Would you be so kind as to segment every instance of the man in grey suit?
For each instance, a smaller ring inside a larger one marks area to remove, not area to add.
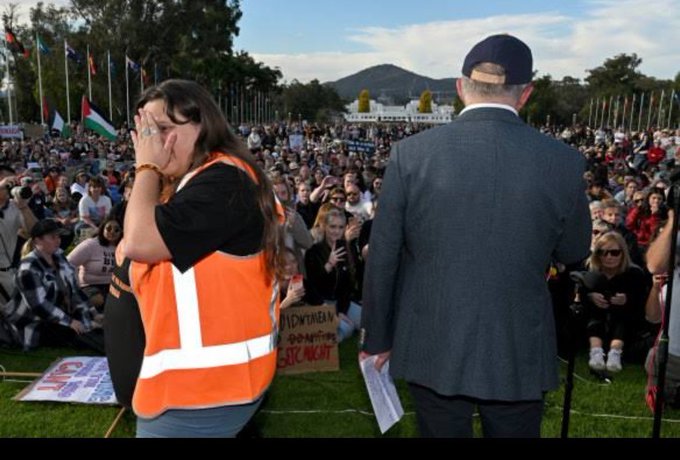
[[[591,224],[583,177],[586,162],[578,152],[524,124],[517,113],[530,97],[533,59],[528,46],[510,35],[494,35],[477,44],[468,54],[456,89],[467,107],[453,123],[403,140],[394,146],[383,184],[379,206],[371,234],[364,289],[362,360],[377,354],[376,369],[388,362],[392,377],[406,379],[415,403],[420,434],[429,437],[472,437],[472,413],[477,406],[485,437],[540,437],[544,393],[559,386],[554,319],[545,274],[552,260],[568,265],[582,261],[589,253]]]

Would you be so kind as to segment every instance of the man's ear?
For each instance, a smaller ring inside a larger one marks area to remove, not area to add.
[[[456,80],[456,86],[458,97],[460,98],[464,105],[465,105],[465,98],[463,90],[462,77]]]
[[[532,93],[534,88],[533,83],[531,83],[526,86],[521,95],[517,103],[516,108],[518,112],[522,109],[521,108],[525,106],[525,105],[528,101]]]

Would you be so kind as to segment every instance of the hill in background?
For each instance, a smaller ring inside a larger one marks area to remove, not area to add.
[[[433,102],[451,104],[456,95],[455,85],[456,78],[439,79],[439,80],[419,75],[391,64],[383,64],[366,69],[354,74],[333,82],[329,82],[324,84],[332,87],[337,91],[341,98],[349,102],[354,101],[362,90],[367,89],[371,98],[387,105],[403,105],[413,99],[418,99],[424,90],[429,89],[433,94]]]

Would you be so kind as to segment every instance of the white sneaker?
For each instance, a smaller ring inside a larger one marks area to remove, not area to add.
[[[603,371],[605,368],[605,357],[603,349],[600,347],[595,347],[590,349],[590,358],[588,363],[590,368],[596,371]]]
[[[609,372],[616,373],[622,371],[621,357],[622,351],[615,349],[611,349],[608,354],[607,359],[606,368]]]

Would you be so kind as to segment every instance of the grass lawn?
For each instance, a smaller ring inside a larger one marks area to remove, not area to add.
[[[381,437],[356,361],[356,340],[350,340],[340,345],[341,370],[336,372],[277,377],[261,410],[254,419],[262,437]],[[570,428],[570,437],[606,438],[625,437],[651,437],[652,415],[644,402],[646,375],[640,365],[629,365],[609,383],[605,383],[590,375],[584,354],[578,358]],[[11,399],[28,383],[5,380],[0,383],[0,437],[103,437],[118,414],[120,408],[56,403],[15,402]],[[43,372],[56,357],[78,356],[84,353],[66,349],[43,349],[27,354],[0,349],[0,364],[9,372]],[[563,390],[548,394],[543,429],[543,437],[559,437],[561,431]],[[405,386],[400,381],[398,386],[406,416],[387,433],[385,437],[415,437],[417,433],[412,404]],[[663,415],[662,437],[680,437],[680,411],[666,410]],[[135,419],[127,412],[113,432],[112,437],[133,437]],[[562,373],[566,373],[566,363],[562,363]]]

